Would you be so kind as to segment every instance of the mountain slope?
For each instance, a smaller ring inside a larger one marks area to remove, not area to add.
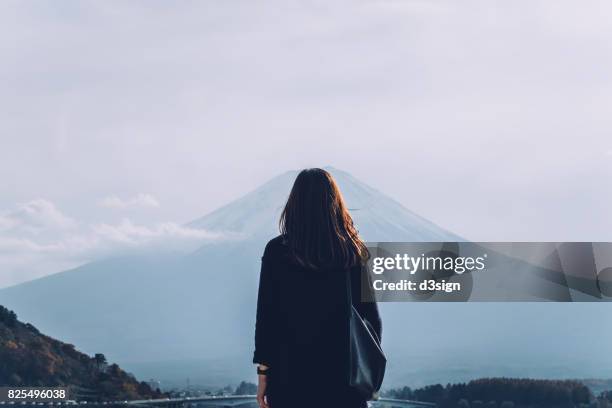
[[[20,322],[14,313],[0,305],[0,385],[17,387],[21,386],[70,387],[70,393],[87,393],[87,399],[100,400],[114,400],[156,398],[162,397],[160,393],[151,389],[146,383],[140,383],[121,369],[115,364],[108,366],[101,354],[91,357],[76,350],[73,345],[61,342],[40,333],[34,326]],[[73,394],[71,398],[79,397]]]

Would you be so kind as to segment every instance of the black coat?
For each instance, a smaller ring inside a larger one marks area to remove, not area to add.
[[[296,264],[281,236],[271,240],[266,246],[262,260],[257,308],[254,363],[264,364],[270,367],[268,379],[268,396],[272,408],[299,407],[340,407],[349,408],[365,406],[365,401],[361,399],[348,386],[348,333],[349,311],[347,295],[347,280],[350,276],[353,304],[362,317],[370,323],[380,337],[381,331],[381,322],[376,303],[360,303],[361,277],[361,266],[353,268],[348,272],[341,268],[331,268],[323,270],[306,269]]]

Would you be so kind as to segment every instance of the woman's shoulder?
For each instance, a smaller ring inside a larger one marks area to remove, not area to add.
[[[265,247],[263,257],[267,259],[272,258],[282,257],[288,253],[289,248],[283,235],[279,235],[268,242]]]

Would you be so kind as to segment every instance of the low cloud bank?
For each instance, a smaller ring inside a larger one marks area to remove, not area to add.
[[[0,288],[23,282],[112,255],[123,254],[135,251],[179,251],[188,252],[194,250],[206,242],[239,238],[236,234],[208,231],[203,229],[188,227],[175,222],[159,222],[148,225],[136,223],[127,217],[116,223],[98,223],[92,224],[80,222],[65,214],[52,202],[44,199],[36,199],[0,213]],[[149,199],[137,196],[130,201],[122,201],[123,208],[139,201],[143,203]]]

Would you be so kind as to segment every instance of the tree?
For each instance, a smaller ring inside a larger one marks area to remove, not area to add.
[[[100,370],[106,365],[107,361],[105,356],[101,353],[96,353],[94,357],[94,360],[96,364],[97,369]]]
[[[595,398],[589,388],[579,381],[573,380],[551,380],[520,378],[480,378],[467,383],[447,384],[444,388],[439,384],[426,386],[412,391],[414,398],[406,398],[401,388],[388,391],[389,396],[402,399],[414,399],[422,401],[434,402],[441,408],[456,408],[462,399],[469,403],[470,408],[495,408],[500,407],[497,401],[506,401],[505,405],[501,404],[501,408],[521,407],[542,408],[571,408],[583,406],[588,407]],[[600,402],[609,399],[609,394],[603,393],[598,398]],[[405,388],[407,394],[409,389]]]
[[[15,327],[15,326],[17,322],[17,315],[12,311],[2,306],[0,306],[0,322],[4,323],[7,327]]]
[[[572,398],[573,402],[578,403],[588,403],[590,400],[590,392],[589,388],[583,385],[584,386],[579,386],[573,389],[572,392]]]
[[[255,395],[257,392],[257,385],[244,381],[242,381],[235,390],[234,395]]]

